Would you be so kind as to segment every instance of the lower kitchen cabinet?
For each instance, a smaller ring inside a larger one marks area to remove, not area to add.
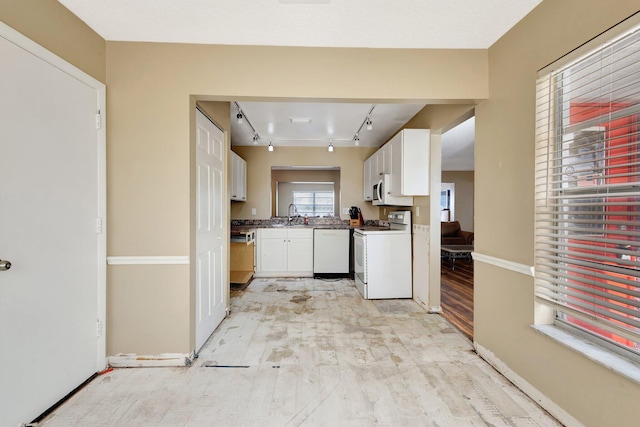
[[[313,277],[313,229],[283,228],[266,228],[257,230],[257,260],[256,277],[275,277],[282,276]]]

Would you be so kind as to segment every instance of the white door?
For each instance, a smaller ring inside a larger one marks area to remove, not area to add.
[[[224,237],[223,211],[224,183],[224,134],[205,116],[197,110],[196,125],[197,129],[196,142],[196,255],[196,351],[199,351],[209,337],[226,315],[227,304],[225,287],[226,283],[224,271],[226,264],[225,259],[226,247]]]
[[[98,371],[104,368],[104,337],[98,337],[104,309],[104,237],[98,234],[97,218],[104,213],[103,150],[103,132],[96,129],[96,115],[104,86],[94,81],[88,84],[62,70],[72,67],[6,27],[0,26],[0,173],[0,259],[11,261],[11,268],[0,273],[0,425],[15,426],[30,422]],[[48,59],[42,60],[30,51]]]

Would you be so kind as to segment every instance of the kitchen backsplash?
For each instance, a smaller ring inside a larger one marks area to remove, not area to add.
[[[231,226],[244,226],[267,227],[273,224],[284,224],[288,222],[288,218],[284,217],[276,217],[278,218],[266,219],[237,219],[231,220]],[[335,226],[341,228],[349,228],[349,220],[343,220],[338,217],[323,217],[319,218],[308,218],[308,226]],[[291,221],[292,225],[304,225],[304,217],[293,217]],[[380,220],[364,220],[364,226],[379,226],[381,222]]]

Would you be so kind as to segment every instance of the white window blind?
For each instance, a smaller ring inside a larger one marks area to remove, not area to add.
[[[553,307],[556,321],[579,329],[640,355],[640,28],[636,28],[566,66],[540,76],[537,82],[536,129],[536,224],[535,289],[537,301]]]
[[[298,215],[317,216],[334,216],[334,191],[293,191],[293,202],[297,209]]]

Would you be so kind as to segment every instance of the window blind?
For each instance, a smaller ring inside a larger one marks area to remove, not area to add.
[[[312,216],[334,216],[334,191],[293,191],[293,202],[297,209],[298,214]]]
[[[536,95],[536,133],[535,178],[536,216],[535,287],[536,301],[553,307],[556,321],[579,329],[640,355],[640,26],[632,30],[567,65],[539,76]]]

